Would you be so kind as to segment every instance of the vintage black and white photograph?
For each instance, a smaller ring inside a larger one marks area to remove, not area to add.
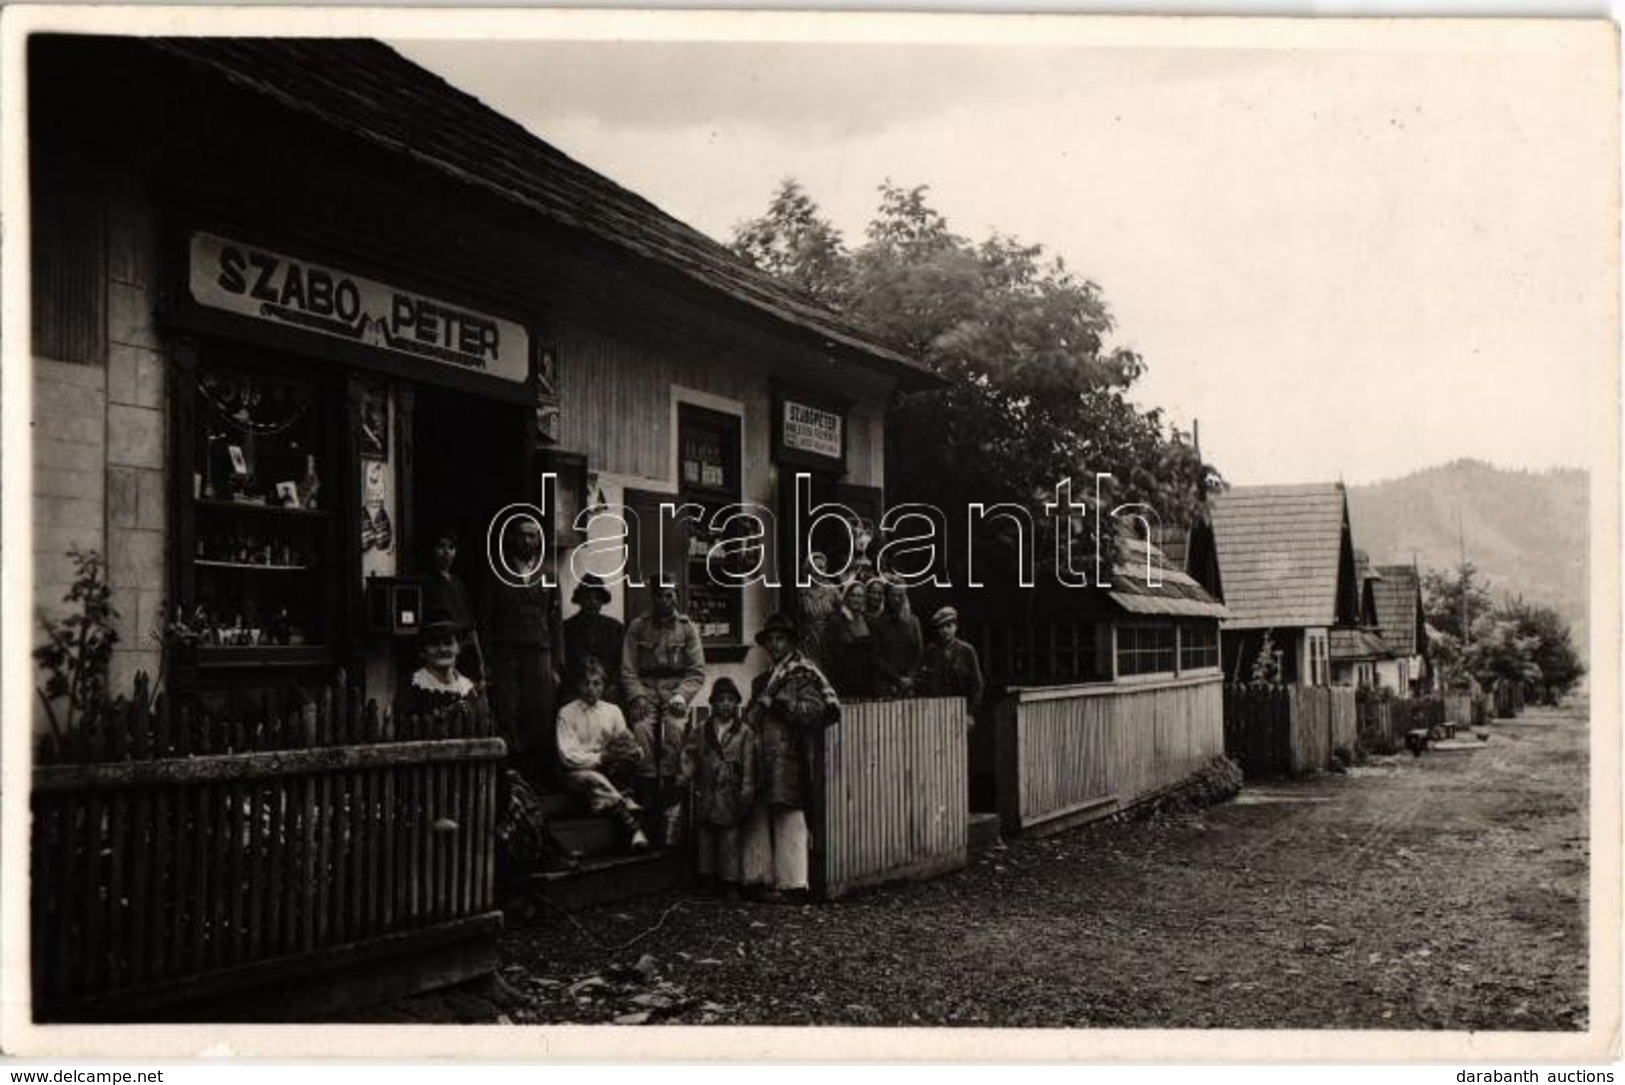
[[[1618,113],[1615,29],[1606,22],[1095,21],[1078,17],[540,13],[473,30],[455,12],[369,20],[103,20],[60,7],[8,22],[8,242],[5,406],[7,845],[28,857],[6,903],[28,917],[19,1004],[36,1037],[77,1024],[500,1026],[511,1051],[575,1024],[608,1046],[651,1032],[701,1045],[728,1026],[1011,1030],[1191,1030],[1190,1053],[1225,1029],[1419,1037],[1502,1033],[1557,1054],[1618,1030],[1618,926],[1617,837],[1598,840],[1591,802],[1618,804]]]

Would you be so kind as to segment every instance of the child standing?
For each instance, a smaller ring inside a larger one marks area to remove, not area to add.
[[[699,872],[702,883],[721,893],[738,888],[743,879],[741,832],[755,800],[757,742],[755,734],[740,716],[741,695],[734,681],[724,676],[715,680],[710,696],[710,715],[703,725],[691,729],[682,757],[683,778],[692,790]]]

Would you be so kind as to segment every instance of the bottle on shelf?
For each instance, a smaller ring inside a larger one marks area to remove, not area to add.
[[[306,458],[306,471],[302,486],[305,508],[314,510],[320,508],[318,496],[321,484],[317,469],[316,458],[314,454],[308,454]]]

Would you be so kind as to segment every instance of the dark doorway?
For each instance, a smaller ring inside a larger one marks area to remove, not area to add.
[[[457,569],[471,590],[477,593],[486,576],[486,534],[493,516],[507,504],[536,501],[536,495],[527,490],[530,452],[525,433],[525,408],[421,384],[416,390],[413,414],[412,525],[410,571],[421,574],[432,569],[432,550],[436,535],[444,525],[456,527],[460,536]]]

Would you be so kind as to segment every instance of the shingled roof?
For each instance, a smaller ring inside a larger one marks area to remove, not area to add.
[[[1131,533],[1124,533],[1120,538],[1120,551],[1113,569],[1109,598],[1121,609],[1131,614],[1226,618],[1231,613],[1181,568],[1166,558],[1158,547]],[[1147,578],[1148,558],[1159,583],[1153,587]]]
[[[1382,579],[1373,584],[1378,623],[1383,639],[1398,656],[1417,655],[1426,645],[1426,635],[1422,619],[1419,580],[1415,568],[1403,565],[1378,566]]]
[[[152,38],[153,47],[212,70],[236,86],[534,212],[559,225],[584,231],[626,252],[664,266],[752,308],[896,371],[910,384],[936,384],[939,380],[923,363],[881,344],[819,303],[754,268],[724,246],[552,147],[516,123],[375,39],[225,38]]]
[[[1226,605],[1232,616],[1225,629],[1324,627],[1357,622],[1358,599],[1344,488],[1338,483],[1305,485],[1234,487],[1211,500],[1211,517]]]
[[[1335,661],[1360,661],[1386,658],[1391,655],[1390,648],[1376,631],[1361,629],[1331,629],[1329,636],[1329,658]]]

